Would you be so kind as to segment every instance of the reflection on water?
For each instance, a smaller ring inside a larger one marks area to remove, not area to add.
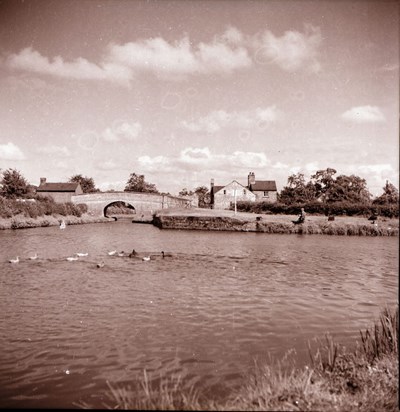
[[[307,341],[328,332],[345,345],[353,344],[359,330],[370,326],[385,305],[397,303],[398,238],[385,238],[308,236],[221,232],[161,231],[153,226],[119,222],[70,227],[61,232],[58,227],[0,232],[0,307],[2,315],[0,323],[0,406],[5,407],[73,407],[73,402],[84,401],[96,407],[103,407],[106,381],[130,384],[146,370],[150,378],[180,375],[188,382],[213,390],[223,383],[227,387],[241,383],[241,375],[251,368],[255,359],[266,360],[270,355],[279,357],[294,347],[301,363],[307,355]],[[129,252],[133,250],[153,255],[150,261],[107,255],[110,250]],[[78,252],[89,254],[71,262],[65,259]],[[8,260],[19,255],[19,264],[9,264]],[[162,260],[161,250],[173,255]],[[37,261],[27,258],[37,252]],[[96,267],[103,260],[104,268]]]

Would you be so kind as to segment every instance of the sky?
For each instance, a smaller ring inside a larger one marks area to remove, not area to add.
[[[289,175],[303,173],[307,182],[318,170],[334,168],[338,175],[356,175],[366,180],[368,189],[375,196],[380,195],[387,180],[399,189],[399,2],[380,0],[157,0],[0,0],[0,172],[10,168],[18,170],[30,184],[38,185],[42,176],[49,182],[65,182],[76,173],[92,178],[100,190],[123,190],[132,173],[144,175],[147,182],[155,184],[158,190],[176,195],[184,188],[209,187],[212,178],[218,186],[235,180],[246,185],[248,172],[254,172],[257,180],[276,180],[278,193],[286,186]]]

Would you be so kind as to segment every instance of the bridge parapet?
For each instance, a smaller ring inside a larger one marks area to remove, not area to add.
[[[104,216],[106,208],[111,204],[117,202],[123,202],[128,204],[135,208],[136,211],[153,213],[157,210],[168,208],[190,207],[190,200],[169,195],[165,195],[153,193],[131,192],[97,192],[86,194],[76,195],[71,197],[71,202],[75,204],[86,204],[88,208],[88,212],[93,215],[100,216]]]

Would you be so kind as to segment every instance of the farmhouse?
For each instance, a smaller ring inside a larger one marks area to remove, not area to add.
[[[40,178],[40,184],[36,190],[36,193],[42,196],[52,197],[55,202],[63,203],[71,201],[71,196],[76,195],[83,194],[83,191],[81,187],[80,183],[48,183],[45,178]]]
[[[265,201],[271,203],[277,201],[277,191],[276,182],[268,180],[256,181],[254,172],[250,172],[248,176],[248,183],[246,187],[235,180],[224,186],[214,186],[214,179],[211,179],[210,200],[211,208],[218,209],[228,209],[233,201],[247,201],[256,202]]]

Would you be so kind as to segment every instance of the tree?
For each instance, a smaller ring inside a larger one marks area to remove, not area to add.
[[[197,194],[199,201],[199,207],[206,207],[209,205],[210,201],[210,194],[208,188],[204,186],[198,186],[194,191],[195,194]]]
[[[397,188],[392,184],[387,181],[385,187],[383,187],[383,194],[375,199],[374,198],[373,204],[382,204],[380,205],[389,204],[398,204],[399,202],[399,192]]]
[[[190,190],[189,192],[187,188],[185,188],[183,189],[179,192],[179,196],[191,196],[195,193],[194,192]]]
[[[315,199],[315,189],[314,185],[310,182],[305,182],[304,174],[298,173],[297,175],[293,174],[288,177],[288,186],[283,188],[279,195],[279,201],[286,204],[295,203],[304,203]]]
[[[95,188],[95,184],[93,178],[85,177],[84,177],[80,174],[78,174],[71,177],[70,176],[69,182],[74,183],[80,183],[82,189],[84,193],[89,193],[100,192],[98,191],[100,190]]]
[[[155,185],[147,182],[146,183],[144,175],[137,175],[136,173],[132,173],[125,187],[124,191],[131,192],[141,192],[154,193],[158,193],[158,190],[157,190]]]
[[[14,198],[26,196],[29,192],[29,186],[26,180],[18,170],[9,168],[3,172],[3,176],[1,182],[2,186],[0,190],[1,190],[1,194],[5,197],[10,198]]]
[[[311,177],[314,185],[316,198],[322,198],[323,202],[326,202],[329,198],[329,192],[331,188],[334,181],[333,175],[336,174],[336,170],[332,168],[328,168],[325,170],[319,170],[313,175]]]
[[[346,201],[354,203],[369,203],[371,198],[371,194],[368,190],[366,184],[366,180],[354,175],[349,176],[343,175],[339,175],[332,183],[329,190],[329,202]]]

